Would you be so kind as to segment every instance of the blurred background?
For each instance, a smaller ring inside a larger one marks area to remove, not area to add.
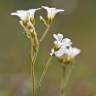
[[[30,64],[29,56],[30,54],[30,41],[25,37],[23,28],[20,25],[18,21],[20,19],[16,18],[18,17],[10,16],[10,13],[15,11],[17,10],[24,9],[37,8],[43,5],[64,9],[65,11],[66,12],[56,15],[55,19],[46,38],[41,46],[40,50],[35,67],[37,69],[35,70],[37,80],[39,80],[43,67],[47,60],[49,56],[50,50],[52,46],[52,39],[53,41],[52,34],[55,33],[59,33],[57,32],[63,33],[65,37],[67,37],[71,38],[74,43],[74,45],[81,49],[81,54],[76,58],[75,65],[72,72],[70,79],[65,91],[66,96],[96,96],[96,43],[96,0],[0,0],[0,96],[31,96],[31,89],[32,89],[31,85]],[[60,64],[57,59],[54,58],[51,63],[50,65],[42,86],[40,93],[41,96],[59,96],[60,92],[60,80],[61,68]],[[37,22],[37,26],[38,36],[40,36],[43,27],[38,19],[40,14],[44,15],[45,16],[42,11],[40,11],[36,13]]]

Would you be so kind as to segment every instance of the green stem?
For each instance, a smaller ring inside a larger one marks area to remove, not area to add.
[[[35,96],[35,85],[36,87],[35,80],[35,63],[38,51],[34,53],[33,47],[31,42],[31,62],[32,62],[31,66],[31,70],[32,82],[32,96]]]
[[[65,65],[67,64],[64,65],[63,63],[62,70],[61,83],[61,96],[65,96],[65,89],[69,81],[72,71],[72,69],[73,65],[69,64],[71,65]]]
[[[34,64],[32,62],[32,96],[35,96],[35,75],[34,68]]]
[[[52,57],[49,57],[48,61],[47,61],[43,71],[41,76],[40,79],[38,87],[38,96],[39,96],[40,92],[40,89],[42,85],[42,81],[44,80],[46,74],[50,63],[52,59]]]
[[[32,82],[32,96],[35,96],[35,75],[34,68],[33,57],[34,59],[33,47],[31,43],[31,62],[32,62],[31,66],[31,70]]]
[[[40,39],[40,43],[43,41],[47,34],[50,28],[50,25],[48,25],[44,33],[43,34]]]

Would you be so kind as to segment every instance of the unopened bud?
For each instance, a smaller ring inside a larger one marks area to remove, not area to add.
[[[41,15],[40,17],[40,21],[46,26],[48,26],[48,25],[45,20]]]

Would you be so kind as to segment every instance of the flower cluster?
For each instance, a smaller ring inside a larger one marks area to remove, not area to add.
[[[15,12],[11,13],[11,15],[15,15],[19,17],[20,19],[20,21],[19,21],[22,27],[24,28],[27,38],[31,39],[34,50],[37,50],[39,46],[39,41],[37,35],[37,33],[35,29],[35,18],[34,18],[36,11],[40,10],[42,8],[38,8],[36,9],[23,10],[19,10]],[[51,24],[56,14],[60,12],[65,11],[61,9],[51,8],[44,6],[40,6],[47,11],[47,16],[48,14],[47,18],[48,16],[48,20],[46,23],[46,20],[41,16],[40,15],[40,20],[43,21],[43,22],[46,26]],[[45,37],[45,36],[46,35],[42,36]],[[41,42],[43,40],[42,38]],[[47,23],[48,22],[48,25]]]
[[[46,25],[46,27],[51,24],[56,14],[60,12],[62,12],[65,10],[61,9],[52,8],[45,6],[41,6],[41,8],[34,9],[24,10],[19,10],[15,12],[11,13],[11,15],[15,15],[19,17],[20,19],[20,21],[19,21],[22,26],[26,32],[26,36],[30,39],[31,39],[33,47],[34,50],[38,49],[39,43],[38,36],[37,38],[37,33],[35,29],[35,18],[34,18],[36,11],[41,10],[42,8],[47,11],[47,22],[41,15],[40,17],[40,21],[44,22],[42,23]],[[54,46],[51,50],[51,51],[50,55],[53,56],[57,57],[58,58],[63,62],[65,63],[70,61],[74,58],[80,53],[80,49],[72,47],[72,41],[68,38],[63,38],[63,35],[59,33],[57,34],[53,34],[54,40],[55,38],[54,42]],[[43,39],[41,37],[41,41],[43,40],[46,34],[48,32],[45,32],[42,37],[43,37]]]
[[[51,51],[50,55],[53,56],[57,57],[58,58],[64,63],[70,63],[74,57],[75,58],[80,52],[80,49],[73,47],[72,46],[72,41],[68,38],[63,38],[63,35],[59,33],[56,35],[57,34],[53,34],[54,40],[55,38],[54,44],[54,48],[51,49]]]
[[[63,12],[65,10],[61,9],[51,8],[44,6],[41,7],[44,8],[47,12],[47,16],[49,24],[52,23],[53,20],[56,14],[60,12]]]
[[[20,18],[20,21],[19,21],[23,28],[25,29],[28,38],[30,38],[31,35],[30,35],[30,32],[32,32],[35,31],[35,28],[34,28],[34,16],[36,11],[40,10],[40,8],[37,8],[37,9],[29,9],[29,10],[18,10],[18,11],[11,13],[11,15],[15,15],[18,16]],[[29,32],[29,31],[31,31]]]
[[[24,10],[19,10],[15,12],[11,13],[11,15],[15,15],[19,17],[24,23],[28,22],[30,19],[32,21],[32,25],[33,24],[35,12],[41,9],[42,8],[46,10],[47,12],[48,21],[52,20],[50,21],[52,21],[57,13],[65,11],[62,9],[50,8],[45,6],[41,6],[41,8],[34,9]]]
[[[63,65],[66,65],[71,63],[76,56],[80,53],[80,49],[73,47],[72,48],[72,43],[71,39],[67,38],[65,38],[64,39],[63,34],[57,33],[59,34],[53,34],[54,41],[53,43],[54,45],[52,49],[51,50],[50,56],[44,67],[43,72],[41,76],[40,80],[38,84],[40,85],[36,86],[35,77],[35,65],[34,65],[36,61],[37,56],[39,48],[40,48],[39,46],[41,43],[45,38],[49,30],[51,25],[53,22],[55,15],[60,12],[64,12],[64,10],[62,9],[52,8],[44,6],[41,6],[41,8],[25,10],[19,10],[15,12],[11,13],[11,15],[13,15],[18,16],[20,20],[19,21],[19,22],[24,29],[26,34],[26,37],[30,40],[31,44],[31,50],[30,52],[31,62],[32,84],[32,96],[36,96],[35,93],[36,89],[41,87],[41,83],[44,78],[48,68],[49,63],[50,64],[52,57],[53,56],[54,56],[59,59],[62,64],[63,62]],[[47,28],[45,28],[43,33],[42,33],[40,38],[38,38],[35,26],[36,25],[35,18],[35,13],[40,10],[42,9],[46,10],[47,14],[47,20],[42,17],[44,16],[40,16],[40,23],[42,22],[45,26]],[[65,73],[63,74],[67,73],[65,71],[65,67],[67,66],[63,66],[64,71]],[[64,81],[65,84],[65,80],[62,81]],[[65,78],[64,76],[63,80],[64,78]],[[38,90],[39,92],[39,89]]]

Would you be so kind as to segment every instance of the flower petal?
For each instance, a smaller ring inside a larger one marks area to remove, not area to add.
[[[72,43],[71,39],[67,38],[65,38],[62,40],[62,44],[65,46],[71,46],[72,44]]]
[[[28,12],[24,10],[18,10],[18,11],[11,13],[11,15],[15,15],[19,17],[21,20],[25,20],[27,18]]]
[[[40,6],[43,8],[47,11],[48,17],[49,20],[50,18],[53,19],[56,14],[60,12],[61,12],[65,11],[63,9],[59,9],[47,7],[45,6]]]
[[[41,9],[42,8],[38,8],[36,9],[29,9],[28,11],[30,15],[31,16],[32,15],[33,17],[36,11]]]
[[[64,55],[65,53],[65,47],[62,46],[59,50],[54,52],[56,57],[58,57],[58,58]]]
[[[80,49],[76,48],[72,48],[71,52],[70,52],[72,57],[73,57],[77,56],[80,52]]]
[[[56,39],[56,40],[61,42],[62,38],[63,40],[63,35],[59,33],[56,35],[57,34],[53,34],[54,39]]]

